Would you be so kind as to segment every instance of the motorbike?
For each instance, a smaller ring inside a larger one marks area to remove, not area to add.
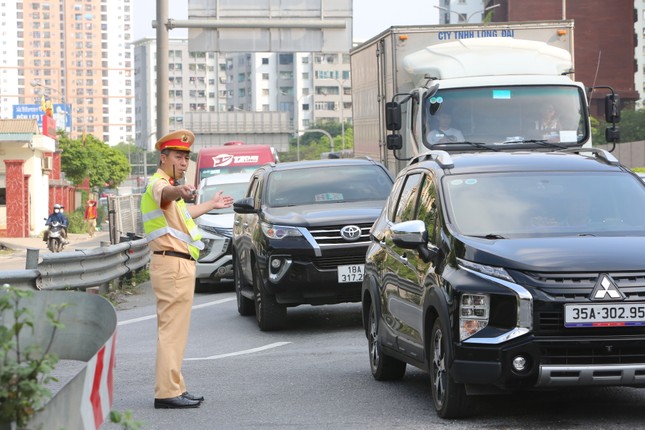
[[[54,221],[48,225],[48,233],[47,246],[50,251],[56,253],[62,251],[65,244],[65,240],[62,236],[62,231],[64,227],[60,222]]]

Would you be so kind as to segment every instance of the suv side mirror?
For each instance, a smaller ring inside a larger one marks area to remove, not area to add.
[[[247,214],[256,213],[257,211],[254,206],[254,199],[251,197],[246,197],[241,199],[234,202],[233,207],[235,213],[243,214]]]
[[[401,108],[399,103],[395,102],[387,102],[385,106],[386,112],[385,110],[386,126],[387,130],[392,130],[397,131],[401,129]]]
[[[428,235],[426,227],[424,222],[420,220],[412,220],[395,224],[390,227],[392,234],[392,241],[396,246],[407,249],[413,249],[418,251],[421,258],[424,262],[428,262],[435,258],[440,250],[434,246],[429,246]]]
[[[620,122],[620,111],[621,113],[620,104],[620,95],[612,93],[605,96],[605,119],[606,121],[614,124]]]

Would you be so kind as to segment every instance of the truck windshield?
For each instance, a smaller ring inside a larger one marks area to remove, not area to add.
[[[455,89],[440,89],[430,97],[425,97],[423,109],[423,123],[424,143],[428,148],[449,150],[470,149],[482,144],[500,149],[512,146],[522,147],[530,144],[534,146],[580,147],[590,138],[585,119],[587,114],[584,94],[577,86],[505,86],[498,87],[463,88]]]

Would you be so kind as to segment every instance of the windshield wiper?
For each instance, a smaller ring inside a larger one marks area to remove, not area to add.
[[[476,235],[472,237],[474,237],[487,239],[491,240],[502,239],[507,239],[503,236],[498,234],[489,234],[485,235]]]
[[[504,144],[523,143],[536,143],[546,147],[556,148],[560,149],[564,149],[568,148],[567,146],[563,145],[562,145],[542,139],[530,139],[528,140],[514,140],[504,141]]]
[[[479,148],[486,149],[492,151],[499,152],[500,150],[488,144],[480,142],[464,141],[459,141],[457,142],[453,142],[453,144],[465,144],[473,146]]]

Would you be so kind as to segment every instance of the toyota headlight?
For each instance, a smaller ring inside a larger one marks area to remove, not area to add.
[[[268,224],[269,223],[262,223],[261,226],[263,232],[265,236],[271,239],[282,239],[288,237],[301,237],[303,236],[299,229],[295,227],[284,226]]]

